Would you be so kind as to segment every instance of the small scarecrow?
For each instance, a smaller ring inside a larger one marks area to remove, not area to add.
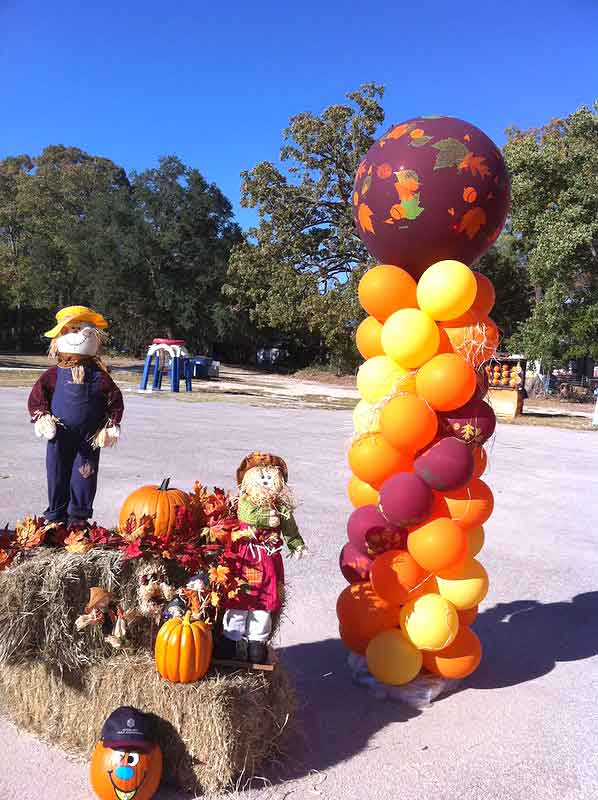
[[[237,470],[237,482],[239,486],[238,512],[240,535],[231,545],[232,565],[235,575],[247,585],[247,589],[227,601],[223,624],[223,637],[219,643],[217,654],[219,658],[232,659],[237,656],[237,642],[247,639],[247,660],[253,663],[265,663],[267,656],[267,645],[272,629],[272,614],[281,611],[284,586],[284,570],[281,552],[285,544],[292,556],[299,557],[305,552],[305,543],[300,535],[293,514],[295,503],[293,494],[287,484],[288,470],[283,458],[267,453],[253,452],[244,459]]]
[[[48,521],[73,523],[84,522],[92,516],[93,501],[96,494],[100,448],[113,446],[118,441],[123,410],[123,402],[121,392],[113,381],[100,357],[102,346],[106,338],[107,321],[102,315],[84,306],[69,306],[56,313],[57,324],[43,335],[51,339],[49,356],[57,359],[57,365],[47,369],[34,385],[29,397],[28,406],[36,435],[48,441],[46,459],[49,505],[44,514]]]
[[[84,613],[77,618],[75,622],[76,629],[80,631],[90,626],[101,625],[105,640],[115,649],[120,649],[128,640],[128,624],[135,621],[139,615],[133,610],[126,612],[118,602],[113,594],[101,587],[91,587],[89,600],[84,609]]]

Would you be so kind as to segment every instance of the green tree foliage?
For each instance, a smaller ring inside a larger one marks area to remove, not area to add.
[[[474,268],[483,273],[493,282],[496,292],[496,303],[490,315],[499,327],[502,341],[507,341],[513,334],[520,323],[529,317],[532,297],[532,289],[529,283],[525,260],[521,253],[517,240],[508,226],[493,246],[480,260]]]
[[[528,355],[553,363],[571,357],[598,356],[598,104],[591,108],[585,106],[563,119],[556,119],[541,129],[525,131],[510,129],[504,151],[512,179],[511,226],[533,290],[534,302],[531,316],[521,323],[512,339],[512,347],[522,350]]]
[[[346,96],[350,103],[330,106],[318,116],[306,111],[294,116],[284,134],[284,145],[280,153],[281,167],[265,161],[242,174],[242,205],[258,209],[259,225],[249,231],[245,241],[232,251],[226,291],[259,327],[276,328],[296,338],[311,336],[319,340],[336,364],[354,363],[356,356],[350,333],[352,324],[362,316],[356,297],[356,281],[362,266],[371,259],[355,231],[352,216],[351,197],[354,177],[360,160],[374,141],[376,132],[385,117],[379,101],[383,94],[383,87],[367,84]]]
[[[153,334],[184,337],[192,347],[211,350],[215,343],[235,351],[252,340],[252,330],[243,316],[231,308],[221,293],[231,247],[242,239],[229,202],[214,184],[208,184],[198,171],[185,166],[174,155],[161,159],[159,166],[128,178],[123,170],[108,159],[95,157],[73,147],[49,146],[36,158],[21,156],[0,161],[0,311],[11,325],[17,312],[17,339],[23,340],[23,317],[30,322],[51,317],[59,306],[88,303],[104,311],[112,322],[113,337],[122,345],[139,352]]]

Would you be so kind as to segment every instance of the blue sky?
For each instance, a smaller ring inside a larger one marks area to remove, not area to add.
[[[473,122],[501,144],[506,126],[531,127],[568,113],[598,97],[598,3],[594,0],[508,0],[504,2],[416,0],[380,3],[348,0],[302,0],[298,2],[206,2],[202,0],[104,0],[95,4],[69,0],[0,0],[0,157],[23,152],[37,154],[49,143],[67,143],[114,160],[129,170],[154,166],[160,155],[174,153],[217,183],[234,204],[244,227],[253,221],[253,212],[240,210],[240,172],[264,159],[277,160],[283,130],[292,114],[307,110],[318,112],[367,80],[386,85],[385,105],[388,125],[419,114],[447,113]]]

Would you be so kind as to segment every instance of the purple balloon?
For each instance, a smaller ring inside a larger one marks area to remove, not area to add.
[[[490,405],[484,401],[477,391],[469,402],[456,410],[438,413],[440,432],[459,439],[469,445],[478,447],[482,445],[493,435],[496,424],[496,417]]]
[[[411,473],[398,473],[385,481],[380,492],[380,507],[383,514],[390,523],[402,527],[414,525],[424,520],[430,513],[433,502],[433,495],[431,489],[418,475]]]
[[[372,534],[381,533],[390,527],[388,522],[379,510],[377,506],[370,504],[356,509],[350,516],[347,525],[347,530],[349,541],[358,552],[367,553],[367,537]]]
[[[510,182],[503,156],[494,143],[480,130],[468,122],[445,116],[415,118],[394,126],[372,146],[359,166],[354,184],[353,209],[357,232],[370,253],[381,263],[397,265],[405,269],[416,279],[431,265],[441,260],[454,259],[469,265],[490,248],[502,229],[509,209]]]
[[[339,564],[341,572],[346,580],[351,584],[368,580],[372,563],[370,558],[359,551],[349,542],[344,545],[341,551],[339,559]]]
[[[426,483],[429,487],[441,491],[449,491],[457,489],[465,485],[472,477],[474,470],[474,461],[472,449],[461,440],[453,437],[445,437],[431,446],[414,461],[414,470]]]

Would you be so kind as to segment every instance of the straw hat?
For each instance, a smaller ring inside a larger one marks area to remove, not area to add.
[[[238,467],[236,475],[238,486],[242,483],[245,473],[250,469],[257,467],[263,467],[274,466],[281,470],[285,483],[288,482],[288,470],[287,465],[283,459],[270,453],[254,452],[246,456]]]
[[[43,335],[48,338],[54,338],[60,334],[67,326],[76,321],[85,322],[89,322],[97,328],[104,329],[108,328],[108,321],[100,314],[85,306],[68,306],[57,312],[56,316],[57,324]]]

